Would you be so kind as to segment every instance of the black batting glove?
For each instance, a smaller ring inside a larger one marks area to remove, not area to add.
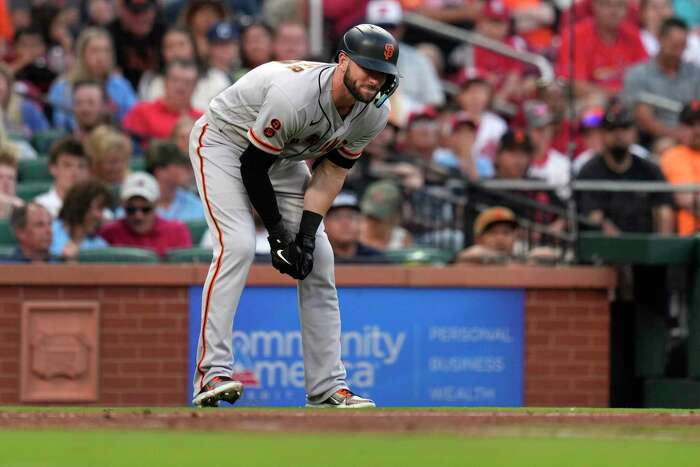
[[[291,245],[294,245],[294,239],[284,226],[281,219],[277,224],[268,230],[268,240],[271,250],[271,258],[273,267],[281,273],[290,275],[295,278],[297,269],[296,265],[298,261],[299,254],[295,252],[284,251]]]
[[[299,250],[298,271],[297,269],[298,274],[302,280],[309,275],[313,268],[313,254],[315,246],[315,235],[311,236],[300,232],[296,235],[295,243]]]

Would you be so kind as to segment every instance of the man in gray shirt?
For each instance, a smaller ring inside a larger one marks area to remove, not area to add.
[[[660,48],[657,56],[628,70],[624,80],[624,95],[633,107],[636,122],[640,129],[655,138],[666,137],[677,138],[678,114],[672,110],[651,105],[643,100],[646,95],[653,95],[674,101],[682,105],[694,99],[700,98],[700,68],[693,64],[682,60],[682,56],[685,49],[688,35],[688,26],[683,20],[676,18],[668,18],[661,25],[659,36]]]

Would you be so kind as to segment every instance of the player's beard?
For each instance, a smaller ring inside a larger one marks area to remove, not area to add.
[[[350,74],[350,69],[348,68],[345,73],[343,78],[344,84],[347,89],[354,98],[358,101],[365,103],[369,103],[373,101],[379,91],[374,92],[371,96],[367,97],[368,96],[362,94],[357,84],[357,80],[352,81]]]

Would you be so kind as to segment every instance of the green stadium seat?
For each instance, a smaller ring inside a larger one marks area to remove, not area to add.
[[[32,137],[31,144],[36,150],[39,154],[48,154],[50,151],[50,149],[54,142],[62,138],[66,134],[62,131],[56,130],[46,130],[34,133]]]
[[[9,219],[2,219],[0,222],[0,246],[15,245],[17,242],[13,231],[11,227]]]
[[[159,257],[154,251],[140,248],[124,247],[108,247],[104,248],[87,249],[79,251],[79,262],[85,263],[159,263]]]
[[[208,228],[206,221],[202,219],[203,220],[190,221],[186,223],[191,235],[192,239],[193,245],[199,245],[202,238]]]
[[[48,160],[44,158],[37,158],[39,159],[20,160],[18,170],[18,178],[20,182],[47,181],[52,181],[52,177],[49,171],[48,164]]]
[[[146,162],[144,157],[136,157],[132,156],[130,160],[130,167],[131,171],[135,172],[138,171],[145,171],[146,169]]]
[[[52,181],[35,181],[31,182],[21,183],[17,184],[16,195],[24,201],[29,201],[33,200],[36,196],[48,191],[52,185]]]
[[[0,259],[5,259],[13,255],[15,250],[17,247],[14,245],[0,245]]]
[[[165,256],[165,262],[172,263],[210,263],[212,258],[213,252],[211,248],[192,247],[194,248],[173,249],[167,252]]]
[[[452,261],[454,257],[454,253],[448,250],[444,250],[426,247],[414,247],[404,249],[386,252],[386,256],[389,262],[410,265],[445,265]]]

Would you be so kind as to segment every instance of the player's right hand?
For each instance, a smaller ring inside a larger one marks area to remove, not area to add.
[[[269,230],[268,240],[271,250],[272,266],[281,273],[289,275],[296,279],[302,279],[299,269],[299,264],[301,256],[301,250],[296,244],[293,237],[286,229],[280,221],[275,227]]]

